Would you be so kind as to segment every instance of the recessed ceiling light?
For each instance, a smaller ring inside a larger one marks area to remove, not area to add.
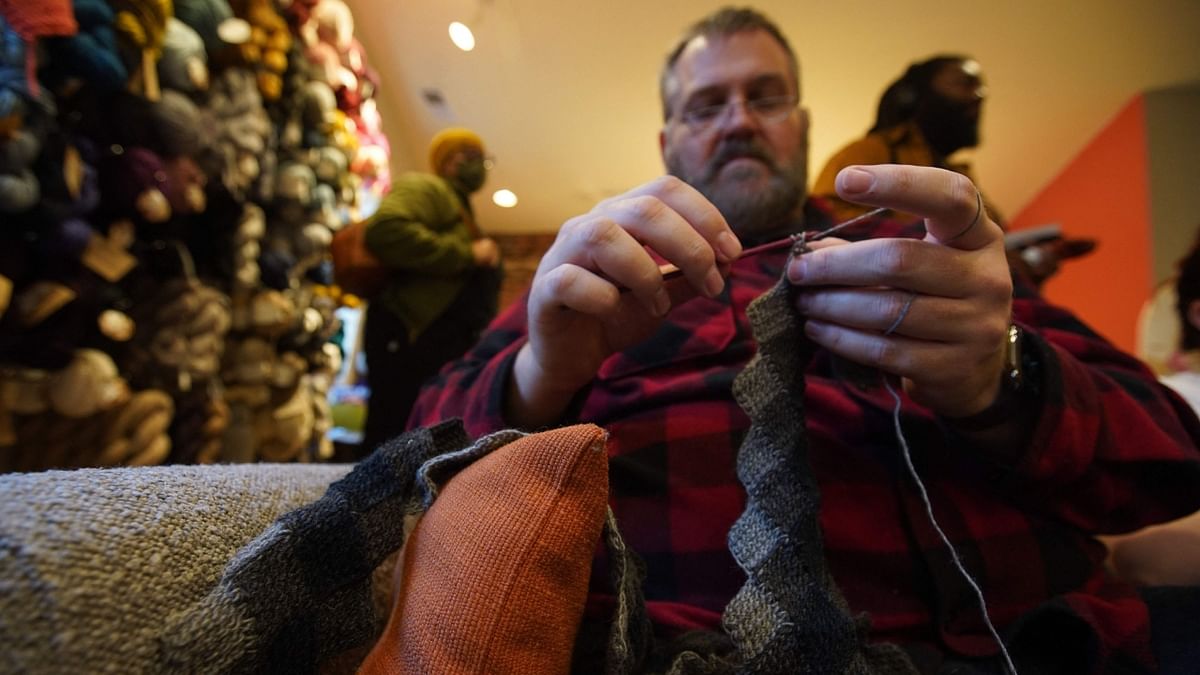
[[[461,22],[452,22],[449,26],[449,34],[452,41],[457,47],[464,51],[471,51],[475,45],[475,38],[470,28]]]
[[[493,198],[493,202],[497,205],[504,208],[513,208],[518,202],[518,198],[511,190],[505,189],[494,191]]]

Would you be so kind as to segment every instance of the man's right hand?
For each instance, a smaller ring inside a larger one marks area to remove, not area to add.
[[[741,244],[717,209],[695,189],[674,177],[665,176],[604,201],[587,213],[566,221],[540,263],[531,285],[528,303],[528,341],[516,358],[506,408],[507,421],[520,427],[537,428],[558,421],[575,393],[591,381],[607,357],[650,336],[673,305],[697,293],[713,298],[723,290],[724,280],[719,266],[734,261],[741,252]],[[682,278],[667,282],[648,248],[683,272]]]

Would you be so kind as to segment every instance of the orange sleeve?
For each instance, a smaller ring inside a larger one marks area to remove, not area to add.
[[[848,202],[840,198],[836,192],[835,181],[838,172],[848,166],[881,164],[889,161],[888,149],[880,137],[868,135],[845,146],[830,158],[818,176],[812,190],[813,195],[827,200],[832,207],[836,219],[840,221],[869,211],[871,207]]]

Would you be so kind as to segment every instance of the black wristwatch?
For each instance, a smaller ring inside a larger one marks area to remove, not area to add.
[[[995,400],[986,409],[965,418],[955,418],[954,425],[964,428],[982,428],[989,427],[1007,420],[1029,395],[1027,379],[1031,373],[1030,354],[1026,354],[1022,348],[1023,332],[1016,324],[1010,324],[1006,335],[1004,348],[1005,352],[1000,387]]]

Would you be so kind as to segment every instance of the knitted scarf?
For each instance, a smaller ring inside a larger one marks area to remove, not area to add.
[[[782,281],[748,307],[748,314],[759,351],[734,382],[734,396],[752,422],[737,456],[736,472],[747,493],[747,506],[728,534],[729,548],[748,579],[723,612],[723,634],[692,633],[670,644],[653,644],[642,598],[640,562],[624,545],[611,517],[606,529],[606,543],[613,562],[612,582],[618,597],[617,614],[609,630],[604,672],[612,674],[663,672],[673,675],[744,673],[762,674],[911,673],[917,672],[902,650],[892,645],[866,643],[868,619],[851,617],[844,598],[826,568],[819,519],[819,492],[809,464],[803,404],[805,367],[812,354],[812,343],[803,337],[802,322],[790,298],[790,284]],[[580,635],[584,651],[576,657],[577,670],[596,670],[585,665],[589,635]]]

